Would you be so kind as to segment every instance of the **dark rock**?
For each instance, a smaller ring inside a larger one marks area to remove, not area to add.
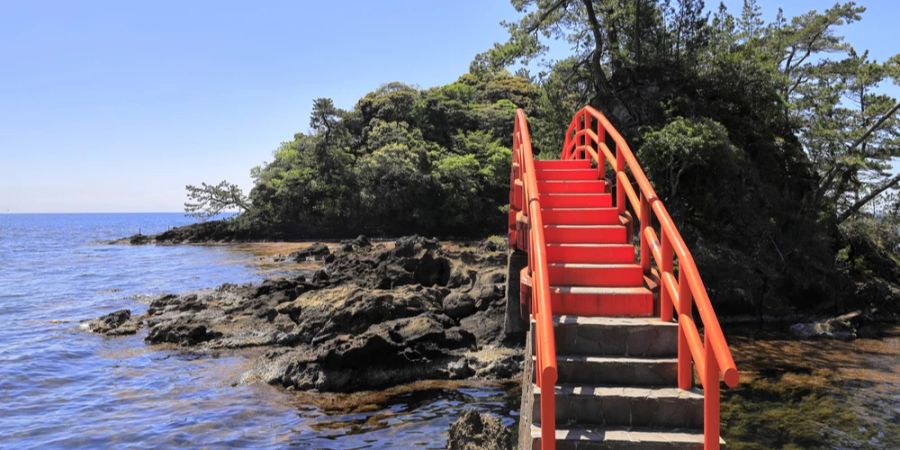
[[[371,326],[388,320],[414,316],[430,311],[440,311],[441,301],[448,292],[443,288],[423,288],[410,286],[392,290],[368,290],[358,286],[348,285],[304,293],[295,300],[278,306],[277,311],[290,317],[298,326],[298,331],[307,343],[317,336],[325,334],[355,334],[364,332]]]
[[[128,238],[128,242],[132,245],[144,245],[152,242],[152,237],[145,235],[139,233]]]
[[[395,257],[412,256],[423,250],[433,250],[439,248],[439,241],[435,238],[426,238],[416,235],[403,237],[395,241],[395,247],[391,252]]]
[[[464,266],[454,266],[451,271],[447,286],[451,288],[469,287],[473,286],[477,277],[477,272],[473,270],[468,269]]]
[[[501,265],[492,261],[494,253],[476,252],[469,246],[441,247],[437,240],[414,236],[402,238],[392,244],[372,243],[363,237],[341,243],[345,250],[331,253],[323,243],[305,249],[304,257],[324,256],[326,262],[321,269],[304,276],[269,279],[257,284],[230,284],[180,295],[163,295],[151,300],[147,314],[137,320],[121,312],[97,320],[109,329],[148,326],[147,343],[166,343],[212,349],[268,346],[270,350],[260,354],[251,376],[288,388],[346,392],[387,387],[425,379],[505,378],[518,369],[521,359],[510,358],[510,353],[521,354],[521,350],[503,347],[504,298],[502,294],[505,276]]]
[[[507,379],[520,375],[523,369],[523,362],[522,355],[517,353],[494,355],[488,359],[473,358],[469,361],[469,365],[474,371],[474,375],[480,378],[491,379]]]
[[[475,410],[468,409],[449,427],[447,450],[510,450],[514,448],[514,436],[511,427],[504,425],[500,418],[493,415],[481,413]]]
[[[426,286],[432,286],[437,285],[444,286],[448,283],[451,271],[450,261],[446,258],[442,257],[435,258],[431,252],[426,252],[419,260],[414,272],[414,278],[417,283]]]
[[[296,291],[298,287],[302,284],[303,280],[302,278],[294,280],[288,279],[266,279],[257,287],[252,295],[254,297],[258,297],[270,294],[274,292],[284,293],[290,296],[295,296],[299,294]]]
[[[100,317],[87,323],[87,328],[92,332],[112,336],[135,334],[141,325],[140,322],[132,321],[130,310],[122,309]]]
[[[361,334],[342,334],[318,344],[316,351],[296,351],[279,357],[268,369],[268,380],[288,387],[334,391],[349,391],[365,389],[375,389],[419,379],[444,379],[468,376],[474,373],[454,350],[471,348],[475,341],[472,335],[452,325],[453,322],[432,314],[424,314],[375,324]]]
[[[475,312],[475,301],[469,294],[462,292],[452,292],[445,297],[442,302],[442,307],[445,314],[455,319],[460,319],[469,315]]]
[[[206,326],[190,322],[189,320],[176,320],[172,321],[164,322],[152,326],[145,340],[149,343],[155,344],[166,343],[173,343],[185,346],[196,345],[196,344],[220,337],[221,333],[213,332],[209,331]]]
[[[506,246],[504,242],[494,239],[489,238],[484,240],[479,244],[478,249],[482,252],[498,252],[504,250]]]
[[[148,309],[148,315],[153,315],[158,313],[168,308],[173,304],[178,302],[178,296],[173,294],[166,294],[161,296],[160,296],[153,300],[151,302]]]
[[[504,312],[503,308],[495,307],[481,310],[460,320],[460,326],[465,330],[475,336],[477,342],[482,345],[487,344],[496,344],[502,342],[504,336],[503,331],[503,321],[495,318],[498,317],[503,317]]]
[[[330,253],[328,246],[322,243],[317,242],[304,249],[294,252],[289,255],[294,261],[301,262],[313,259],[321,259]]]

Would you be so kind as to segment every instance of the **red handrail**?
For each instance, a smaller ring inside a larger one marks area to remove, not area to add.
[[[660,281],[660,320],[673,321],[673,309],[678,315],[678,386],[682,389],[690,389],[693,383],[692,362],[696,367],[704,392],[704,448],[719,449],[719,383],[722,378],[728,387],[737,386],[739,374],[692,256],[665,207],[659,199],[641,167],[624,139],[603,114],[590,106],[586,106],[576,113],[566,132],[561,159],[591,159],[596,163],[599,177],[605,177],[607,162],[615,172],[615,190],[616,206],[621,217],[627,219],[626,205],[630,204],[640,224],[640,264],[646,274],[651,274],[651,262],[655,263]],[[692,314],[695,304],[704,330],[702,342]],[[607,134],[614,144],[615,154],[606,145]],[[659,224],[659,236],[653,227],[653,217]],[[674,262],[678,258],[677,281],[675,275]],[[637,193],[632,183],[638,186]]]
[[[535,334],[533,338],[536,355],[536,384],[541,390],[541,441],[543,450],[554,450],[556,446],[555,427],[555,399],[554,390],[557,379],[557,367],[547,263],[545,255],[546,248],[538,187],[535,172],[530,135],[525,114],[521,108],[516,113],[513,140],[513,160],[511,172],[510,208],[509,217],[509,232],[510,244],[528,252],[529,260],[528,269],[533,280],[532,293],[533,297],[531,314],[535,322]]]

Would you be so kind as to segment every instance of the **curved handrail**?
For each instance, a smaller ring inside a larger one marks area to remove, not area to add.
[[[677,314],[679,329],[678,356],[678,386],[683,389],[689,389],[693,383],[691,361],[696,366],[704,390],[705,448],[719,448],[719,382],[721,378],[731,388],[739,383],[739,374],[692,255],[670,216],[625,140],[602,113],[587,105],[576,113],[566,132],[561,159],[590,159],[596,162],[600,178],[605,175],[607,162],[615,172],[616,188],[616,206],[623,219],[627,215],[626,202],[637,215],[640,225],[641,265],[646,275],[651,272],[651,260],[656,263],[661,284],[660,295],[660,318],[665,321],[673,320],[673,307]],[[692,315],[695,304],[705,332],[702,341]],[[659,238],[652,225],[654,216],[659,224],[660,229]],[[611,151],[606,143],[606,136],[614,142],[615,152]],[[678,262],[678,276],[676,281],[674,266],[676,257]],[[631,183],[637,184],[637,192]],[[594,120],[597,128],[593,131]]]
[[[641,216],[641,211],[649,208],[660,223],[663,250],[669,245],[679,261],[679,279],[683,276],[690,290],[689,298],[681,299],[679,294],[670,296],[674,307],[680,314],[683,304],[693,299],[703,324],[704,333],[710,334],[712,348],[721,376],[729,387],[737,386],[739,375],[721,327],[713,309],[693,256],[684,241],[666,209],[625,140],[602,113],[590,106],[585,106],[579,113],[584,114],[582,119],[577,112],[568,130],[576,129],[574,136],[566,134],[566,142],[563,146],[563,159],[578,159],[575,150],[578,136],[590,137],[605,154],[610,152],[600,136],[607,133],[615,144],[615,158],[609,162],[616,169],[617,189],[625,192],[633,210],[638,213],[641,224],[641,254],[642,266],[645,261],[644,255],[651,254],[663,274],[672,274],[672,269],[665,270],[664,251],[659,251],[660,258],[653,256],[650,247],[660,248],[660,240],[653,240],[644,245],[645,229],[653,232],[648,215]],[[636,200],[637,196],[632,187],[625,168],[629,169],[638,187],[640,198]],[[602,131],[596,133],[589,128],[589,117],[597,120]],[[622,213],[625,205],[620,203],[616,205]],[[663,320],[672,320],[670,310]],[[586,141],[582,146],[587,150],[589,145]],[[591,155],[598,165],[603,163]],[[673,287],[678,288],[681,283],[680,279]]]
[[[546,248],[539,193],[535,172],[531,140],[526,117],[523,109],[517,109],[513,139],[513,162],[511,171],[510,226],[510,246],[517,242],[525,243],[517,233],[527,233],[527,248],[529,259],[528,267],[532,275],[533,285],[532,289],[533,297],[531,313],[535,321],[535,333],[534,340],[536,355],[536,383],[541,390],[541,439],[543,450],[555,450],[555,402],[554,389],[557,379],[557,367],[547,263],[545,253]]]

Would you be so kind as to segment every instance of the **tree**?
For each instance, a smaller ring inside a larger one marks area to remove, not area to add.
[[[251,204],[240,188],[236,185],[224,180],[215,185],[211,185],[204,182],[198,187],[193,185],[186,185],[188,200],[184,205],[186,214],[201,219],[206,219],[217,215],[226,210],[236,209],[243,213],[251,208]]]

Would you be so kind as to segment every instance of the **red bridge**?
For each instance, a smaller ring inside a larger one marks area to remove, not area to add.
[[[577,112],[567,129],[560,160],[534,161],[526,115],[517,110],[513,139],[509,223],[510,262],[527,257],[527,266],[510,278],[513,290],[517,277],[521,310],[530,324],[526,351],[535,357],[526,359],[519,444],[524,449],[693,448],[717,449],[725,443],[720,437],[719,400],[720,382],[734,388],[739,375],[691,253],[626,142],[602,113],[589,106]],[[694,370],[700,385],[694,385]]]

